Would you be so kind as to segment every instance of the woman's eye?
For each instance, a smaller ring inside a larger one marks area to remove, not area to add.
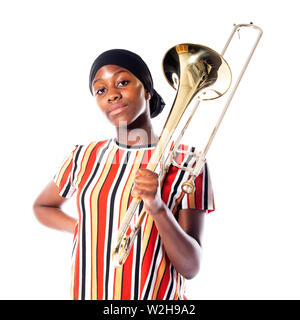
[[[128,80],[124,80],[119,82],[118,83],[119,88],[121,85],[121,87],[126,85],[130,82]]]
[[[105,92],[105,88],[99,88],[101,89],[97,89],[95,92],[96,95],[100,95],[104,93]]]

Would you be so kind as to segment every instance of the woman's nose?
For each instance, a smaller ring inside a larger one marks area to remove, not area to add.
[[[118,92],[114,92],[110,94],[108,100],[109,102],[113,102],[120,99],[121,98],[121,94]]]

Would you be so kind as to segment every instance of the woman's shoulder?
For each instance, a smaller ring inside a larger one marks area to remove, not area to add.
[[[110,138],[105,138],[107,139],[99,140],[95,140],[91,141],[83,142],[80,144],[74,144],[74,148],[79,149],[86,149],[98,147],[102,147],[110,143],[112,139]]]
[[[105,147],[110,145],[112,139],[108,138],[107,139],[90,141],[84,142],[77,144],[73,144],[71,148],[71,152],[73,157],[78,157],[81,155],[88,154],[92,152],[93,151],[98,150],[98,151]]]

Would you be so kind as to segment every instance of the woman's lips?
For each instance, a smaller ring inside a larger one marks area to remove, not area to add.
[[[109,110],[109,115],[115,115],[121,112],[128,107],[126,106],[128,105],[122,104],[118,104],[113,106],[112,107],[110,111]]]

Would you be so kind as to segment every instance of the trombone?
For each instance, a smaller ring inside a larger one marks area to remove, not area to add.
[[[167,149],[167,147],[184,113],[192,100],[196,97],[196,102],[187,121],[164,161],[159,176],[162,182],[171,164],[181,169],[190,171],[189,179],[182,184],[182,190],[186,193],[191,193],[194,189],[194,180],[200,173],[205,163],[207,153],[235,93],[252,57],[254,52],[263,33],[262,29],[252,23],[234,25],[233,29],[221,53],[221,54],[206,46],[189,43],[183,43],[175,46],[168,50],[163,59],[163,69],[165,77],[171,86],[177,91],[176,96],[164,126],[157,145],[146,168],[149,170],[155,171],[162,159]],[[193,152],[189,153],[196,158],[195,164],[192,168],[184,167],[177,163],[174,156],[177,151],[181,153],[187,153],[187,151],[178,150],[179,145],[182,137],[201,101],[213,100],[222,96],[228,91],[231,86],[232,78],[231,69],[223,57],[236,32],[243,28],[254,28],[257,32],[257,36],[246,60],[229,95],[222,111],[204,149],[201,153]],[[136,223],[133,227],[130,234],[126,235],[136,210],[141,202],[141,198],[134,196],[121,223],[113,244],[112,251],[112,259],[115,267],[119,267],[123,265],[130,251],[139,230],[146,215],[146,211],[143,209]]]

